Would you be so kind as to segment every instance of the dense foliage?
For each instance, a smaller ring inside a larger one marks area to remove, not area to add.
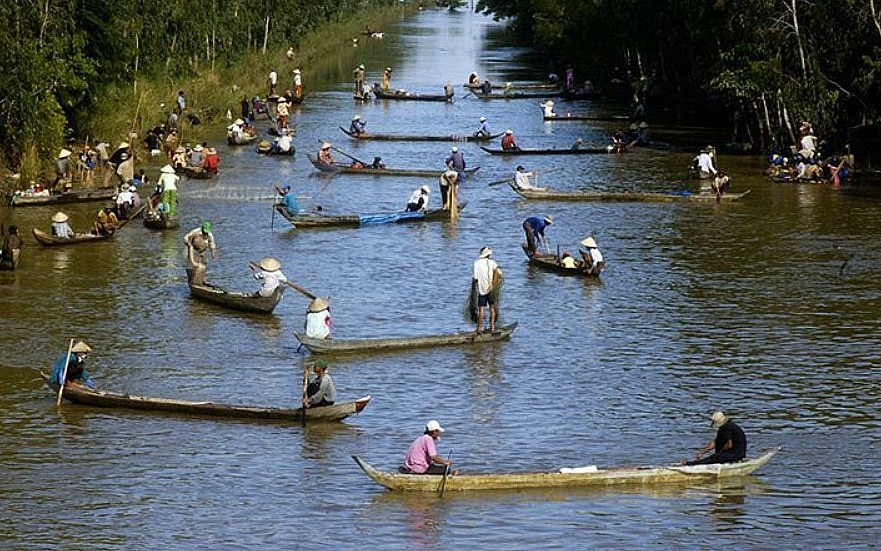
[[[393,4],[393,0],[275,0],[269,3],[246,0],[14,0],[0,3],[0,63],[4,77],[0,82],[0,163],[16,170],[35,164],[34,159],[52,159],[72,130],[74,134],[100,91],[110,84],[133,80],[136,74],[151,72],[155,77],[171,79],[242,59],[255,53],[296,47],[301,35],[329,21],[336,21],[373,6]]]
[[[851,138],[851,130],[874,121],[881,107],[881,14],[873,0],[479,0],[478,8],[499,18],[513,18],[516,26],[533,38],[535,44],[556,58],[559,64],[570,62],[583,74],[610,76],[616,66],[623,75],[629,71],[635,81],[645,76],[654,90],[692,102],[696,94],[725,103],[738,122],[738,138],[768,148],[790,143],[800,120],[810,120],[818,132],[839,145]]]

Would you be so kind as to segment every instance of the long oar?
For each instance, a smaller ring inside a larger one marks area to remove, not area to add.
[[[122,222],[117,226],[116,231],[120,230],[122,228],[130,221],[135,218],[146,208],[148,203],[146,202],[141,205],[138,209]]]
[[[307,412],[306,399],[308,398],[307,394],[308,384],[308,367],[305,362],[304,356],[301,353],[299,356],[300,362],[303,368],[303,385],[302,406],[303,410],[302,421],[302,425],[305,429],[306,425]]]
[[[510,177],[498,180],[489,183],[488,186],[492,187],[493,186],[502,185],[500,184],[508,183],[512,181],[512,177]]]
[[[56,402],[56,406],[60,408],[67,372],[68,366],[73,345],[74,345],[74,340],[73,337],[70,341],[65,361],[65,364],[63,369]]]
[[[450,464],[446,464],[439,492],[439,497],[443,497],[444,492],[445,488],[445,484],[449,474],[450,470]],[[451,460],[452,450],[451,450],[448,456],[448,462]]]
[[[364,161],[360,160],[337,148],[331,145],[331,149],[365,166],[369,166],[369,163],[365,163]],[[320,139],[317,141],[322,142],[324,141]]]

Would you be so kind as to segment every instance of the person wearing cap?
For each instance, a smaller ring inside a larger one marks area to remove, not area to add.
[[[686,465],[694,465],[732,463],[740,461],[746,457],[747,449],[747,438],[742,428],[735,423],[722,411],[717,411],[711,417],[711,426],[717,429],[716,437],[697,453],[694,460],[685,462]],[[715,452],[703,459],[703,455],[711,451]]]
[[[693,160],[693,169],[698,172],[700,179],[706,179],[716,175],[717,171],[714,165],[713,159],[710,153],[710,146],[701,149],[698,155]]]
[[[543,117],[547,118],[556,117],[557,115],[554,110],[554,102],[550,99],[545,102],[539,104],[543,109]]]
[[[74,384],[83,385],[93,389],[95,385],[85,370],[85,361],[88,353],[92,350],[89,345],[82,341],[78,341],[70,350],[70,355],[65,351],[59,358],[54,365],[50,378],[50,383],[62,385],[62,376],[64,376],[64,385]],[[65,365],[67,370],[65,375]]]
[[[294,97],[301,101],[303,94],[302,77],[300,69],[296,68],[293,72]]]
[[[203,171],[210,173],[217,173],[219,168],[220,158],[215,148],[208,148],[205,156],[203,160],[202,167]]]
[[[335,385],[329,373],[327,373],[328,367],[327,363],[321,359],[309,362],[306,367],[307,370],[311,366],[315,377],[307,384],[306,391],[306,396],[304,399],[304,407],[311,408],[329,406],[334,404],[336,397]]]
[[[72,238],[76,235],[69,225],[68,222],[69,216],[59,210],[52,218],[51,236],[65,238]]]
[[[101,236],[111,235],[115,232],[119,222],[114,210],[114,204],[110,203],[106,203],[102,209],[98,211],[93,227],[92,233],[95,235],[103,235]]]
[[[450,195],[451,191],[456,192],[458,187],[459,173],[455,170],[449,168],[443,172],[439,179],[439,186],[442,203],[442,210],[449,210],[450,206]]]
[[[11,224],[8,229],[8,234],[3,238],[2,247],[0,247],[0,269],[10,270],[14,270],[19,266],[21,250],[23,245],[23,241],[19,235],[17,226]]]
[[[545,234],[545,230],[548,226],[553,224],[553,217],[549,215],[544,217],[533,216],[525,219],[522,224],[527,240],[527,253],[530,257],[535,256],[537,252],[536,247],[536,240],[540,243],[544,243],[547,248],[549,248],[549,240]]]
[[[311,338],[322,339],[326,339],[331,338],[332,319],[329,307],[329,300],[321,297],[317,297],[308,304],[304,328],[306,335]]]
[[[184,241],[187,247],[187,265],[188,283],[198,285],[204,285],[207,268],[207,264],[205,258],[206,253],[210,252],[212,260],[216,260],[216,249],[215,240],[212,231],[212,225],[210,221],[205,221],[201,226],[192,230],[184,237]]]
[[[324,142],[320,149],[317,157],[319,162],[329,166],[333,166],[335,164],[335,160],[331,152],[332,143]]]
[[[513,129],[507,129],[501,141],[501,148],[506,151],[515,151],[520,149],[514,137]]]
[[[160,195],[161,204],[162,206],[161,210],[169,217],[174,217],[176,214],[176,210],[178,202],[176,184],[179,182],[180,178],[175,172],[171,165],[165,165],[160,169],[161,174],[157,184],[157,191]]]
[[[472,278],[472,285],[476,288],[477,298],[477,308],[476,333],[482,332],[485,309],[489,307],[490,311],[489,320],[490,332],[495,332],[495,326],[498,316],[497,291],[501,281],[501,270],[497,263],[491,258],[492,250],[485,245],[479,252],[478,259],[473,263]]]
[[[250,267],[253,273],[254,278],[261,281],[261,286],[256,295],[264,297],[268,297],[272,295],[279,286],[287,282],[287,278],[281,270],[281,265],[279,261],[272,257],[264,257],[257,266],[251,262]]]
[[[356,114],[352,119],[349,130],[351,134],[359,135],[366,132],[366,126],[367,122],[362,119],[361,115]]]
[[[354,95],[359,98],[363,97],[364,81],[364,72],[365,68],[363,64],[356,67],[353,72],[354,78]]]
[[[385,93],[390,91],[390,81],[392,70],[389,66],[383,71],[382,78],[382,89]]]
[[[419,212],[427,210],[430,190],[427,185],[423,185],[412,192],[409,198],[406,209],[407,212]]]
[[[455,170],[458,174],[457,182],[462,183],[465,179],[466,164],[463,153],[459,151],[458,147],[454,146],[451,149],[451,153],[445,161],[445,165],[450,169]]]
[[[589,236],[580,242],[580,245],[584,247],[580,252],[584,265],[587,269],[586,273],[599,275],[603,271],[605,264],[604,258],[594,239]]]
[[[444,459],[438,455],[436,448],[436,442],[444,430],[437,420],[431,420],[426,424],[423,434],[411,443],[403,459],[403,463],[399,470],[406,474],[416,474],[443,475],[454,462]]]
[[[277,192],[281,197],[281,203],[284,207],[286,211],[290,216],[294,216],[299,213],[300,210],[296,195],[294,193],[290,184],[287,184],[280,187],[277,183],[275,187]]]
[[[517,165],[514,177],[514,186],[518,189],[524,190],[535,189],[537,188],[531,184],[529,178],[535,176],[535,172],[526,172],[524,165]]]
[[[278,98],[276,106],[277,124],[277,129],[280,133],[282,129],[287,129],[287,123],[290,112],[287,100],[284,96]]]
[[[475,137],[484,138],[489,138],[491,135],[491,131],[489,125],[485,116],[481,116],[479,120],[479,126],[474,135]]]

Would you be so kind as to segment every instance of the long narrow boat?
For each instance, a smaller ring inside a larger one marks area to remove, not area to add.
[[[601,273],[589,273],[583,261],[576,260],[576,267],[570,268],[563,266],[559,258],[556,254],[538,254],[534,256],[528,256],[528,262],[543,269],[566,276],[599,277]]]
[[[201,168],[192,168],[188,167],[184,170],[184,174],[190,179],[206,180],[215,178],[219,173],[216,171],[208,171]]]
[[[477,90],[470,91],[472,95],[479,99],[488,100],[504,100],[527,99],[552,98],[561,97],[562,94],[559,89],[552,89],[547,91],[531,92],[495,93],[485,94]]]
[[[276,151],[270,142],[263,140],[257,144],[256,149],[259,154],[270,156],[294,156],[296,152],[296,148],[292,144],[290,149],[286,152]]]
[[[258,139],[258,135],[256,133],[250,134],[244,133],[241,137],[237,138],[229,131],[227,134],[227,141],[228,145],[233,146],[247,145],[252,143]]]
[[[401,90],[389,91],[385,91],[375,88],[370,91],[379,99],[407,100],[412,101],[445,102],[452,102],[454,97],[441,94],[419,94],[412,92]]]
[[[438,177],[443,174],[444,170],[416,169],[397,169],[393,168],[377,169],[369,167],[358,168],[342,164],[329,165],[319,162],[315,155],[307,153],[307,158],[313,166],[321,172],[328,173],[360,174],[364,175],[381,176],[405,176],[428,177]],[[466,168],[465,172],[471,174],[481,167]]]
[[[624,191],[619,192],[557,191],[546,189],[519,189],[512,185],[511,188],[522,197],[529,200],[594,201],[627,202],[717,202],[717,196],[713,193],[694,193],[687,191],[659,192],[646,192]],[[721,196],[721,201],[737,201],[750,193],[750,189],[740,193],[726,193]]]
[[[108,408],[131,409],[158,412],[167,412],[239,419],[257,419],[279,421],[301,422],[303,418],[303,408],[273,408],[224,404],[207,401],[192,401],[141,396],[91,389],[78,385],[69,385],[64,388],[63,398],[73,403],[97,407]],[[354,401],[338,403],[330,406],[306,409],[306,422],[329,422],[340,421],[363,411],[371,400],[369,395]],[[57,393],[58,385],[50,382],[47,374],[41,372],[41,376],[53,392]]]
[[[499,328],[494,332],[485,331],[480,333],[474,331],[458,332],[437,335],[405,337],[351,339],[318,339],[309,337],[304,334],[295,332],[296,338],[314,354],[326,354],[407,349],[492,342],[508,339],[519,323],[515,322]]]
[[[88,233],[82,234],[76,234],[71,238],[67,238],[55,237],[50,234],[34,228],[32,232],[37,241],[42,245],[46,247],[51,247],[71,245],[106,240],[111,238],[113,234],[103,235],[96,235]]]
[[[428,141],[451,142],[487,142],[498,138],[503,135],[503,132],[495,133],[488,136],[462,135],[449,135],[443,136],[437,135],[433,136],[429,135],[398,135],[388,134],[362,133],[353,133],[342,127],[338,128],[351,138],[362,140],[397,141]]]
[[[264,297],[254,293],[232,292],[210,284],[199,285],[191,283],[189,285],[191,295],[195,298],[231,309],[246,312],[268,314],[273,311],[282,298],[286,286],[279,285],[271,296]]]
[[[689,466],[681,465],[591,469],[587,472],[542,472],[510,473],[441,475],[419,475],[380,471],[358,456],[352,456],[356,463],[372,480],[390,490],[402,492],[439,492],[442,485],[446,492],[493,490],[516,490],[546,488],[604,487],[611,488],[639,485],[692,484],[707,483],[747,476],[766,464],[781,448],[773,448],[762,452],[759,456],[734,463]]]
[[[629,122],[629,117],[625,115],[600,116],[577,114],[559,114],[549,117],[544,115],[543,120],[548,121],[604,121],[625,123]]]
[[[173,217],[166,216],[155,210],[150,210],[145,212],[143,220],[144,226],[151,229],[161,230],[178,228],[179,224],[179,220],[177,216]]]
[[[560,85],[547,83],[511,83],[510,89],[519,90],[543,90],[560,91],[561,89]],[[464,83],[462,87],[472,90],[482,90],[482,83],[472,84]],[[507,88],[509,87],[505,84],[492,84],[491,87],[494,90],[499,90]]]
[[[586,148],[588,147],[561,149],[547,148],[539,149],[535,148],[502,149],[492,149],[481,145],[482,150],[493,155],[513,156],[524,155],[570,155],[593,154],[605,154],[616,153],[615,149],[610,149],[606,147],[600,147]]]
[[[329,215],[312,212],[302,212],[292,216],[287,211],[283,205],[276,205],[276,210],[295,227],[302,228],[343,227],[357,227],[383,224],[428,221],[438,221],[447,220],[451,217],[449,211],[438,209],[432,209],[421,212],[409,212],[403,211],[397,212],[347,215]],[[460,213],[468,203],[464,201],[457,204]]]
[[[47,195],[31,195],[15,192],[10,197],[10,202],[11,206],[36,206],[71,203],[105,201],[112,198],[116,195],[117,191],[115,187],[103,187],[98,188],[75,190]]]

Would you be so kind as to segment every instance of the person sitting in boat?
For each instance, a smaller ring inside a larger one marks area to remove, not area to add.
[[[427,185],[422,185],[420,188],[413,191],[408,201],[406,209],[407,212],[419,212],[427,210],[430,190]]]
[[[123,184],[119,193],[116,198],[116,207],[117,211],[122,218],[128,218],[130,213],[134,212],[135,208],[135,195],[132,193],[130,184]]]
[[[459,174],[456,170],[448,169],[440,176],[439,183],[440,193],[443,205],[442,206],[442,210],[447,211],[450,207],[450,192],[455,189],[458,185]]]
[[[61,386],[63,384],[66,386],[71,384],[84,385],[90,388],[94,388],[95,386],[85,369],[85,361],[88,354],[92,351],[91,347],[81,340],[70,348],[70,355],[66,352],[61,355],[54,365],[49,379],[51,383]]]
[[[501,141],[501,148],[506,151],[515,151],[520,149],[515,140],[513,130],[511,129],[507,129]]]
[[[186,148],[183,146],[178,146],[175,150],[174,154],[172,158],[172,166],[176,169],[180,170],[184,169],[187,165],[188,156]]]
[[[356,114],[352,119],[349,130],[351,134],[359,135],[366,132],[366,127],[367,121],[362,119],[361,115]]]
[[[545,234],[546,227],[553,224],[553,217],[549,215],[544,217],[533,216],[526,218],[523,222],[522,226],[524,230],[527,242],[527,254],[531,257],[537,255],[536,241],[543,243],[548,247],[548,239]]]
[[[514,186],[518,189],[523,190],[538,189],[530,183],[529,178],[536,175],[534,172],[526,172],[524,165],[517,165],[514,177]]]
[[[452,98],[454,97],[455,93],[452,83],[448,81],[449,82],[446,82],[443,88],[444,90],[444,95],[447,99],[448,101],[453,99]]]
[[[712,191],[716,194],[717,202],[721,200],[722,195],[724,195],[730,187],[730,180],[729,176],[722,171],[718,171],[713,181],[712,186]]]
[[[580,253],[588,274],[596,274],[598,275],[603,271],[605,264],[604,258],[595,241],[590,235],[579,243],[585,248],[579,251]]]
[[[354,93],[355,97],[362,97],[364,85],[365,66],[361,64],[353,71],[354,83]]]
[[[0,247],[0,269],[10,270],[14,270],[19,266],[21,251],[23,245],[23,241],[19,235],[17,226],[11,224],[8,229],[9,233],[4,237],[2,247]]]
[[[319,162],[329,166],[333,166],[335,164],[335,160],[331,152],[332,145],[325,141],[322,145],[317,157]]]
[[[293,191],[291,185],[287,184],[281,187],[276,184],[276,191],[281,197],[281,203],[284,207],[286,211],[290,216],[294,216],[298,214],[300,210],[296,196]]]
[[[515,95],[515,91],[511,82],[507,82],[504,87],[502,93],[503,95],[507,96],[511,96]]]
[[[479,126],[477,130],[474,134],[475,137],[480,138],[489,138],[491,135],[491,131],[489,125],[485,116],[481,116],[479,120]]]
[[[229,137],[232,139],[233,143],[240,143],[244,142],[245,138],[244,130],[245,122],[242,118],[238,118],[228,127],[229,133]],[[245,104],[249,105],[246,99]]]
[[[572,150],[580,150],[584,148],[584,142],[582,137],[577,137],[575,141],[571,147]]]
[[[201,144],[197,144],[192,150],[187,161],[187,166],[190,168],[198,168],[202,166],[203,156],[203,148]]]
[[[293,146],[291,132],[287,129],[282,129],[279,136],[273,141],[272,150],[273,152],[281,154],[288,154]]]
[[[256,295],[263,297],[268,297],[272,295],[279,286],[287,282],[286,276],[281,270],[281,265],[279,261],[272,257],[264,257],[257,266],[251,262],[250,267],[253,273],[254,278],[261,281],[261,286]]]
[[[551,99],[539,104],[543,109],[543,116],[546,118],[556,117],[557,115],[554,110],[554,103]]]
[[[626,146],[625,139],[625,135],[622,129],[618,129],[611,135],[611,144],[606,148],[610,152],[623,152]]]
[[[717,171],[714,165],[713,159],[710,153],[709,147],[700,149],[699,155],[694,158],[693,163],[693,168],[698,174],[701,179],[706,179],[716,175]]]
[[[492,83],[488,80],[484,80],[480,86],[480,90],[482,94],[487,95],[491,94],[492,92]]]
[[[459,151],[458,147],[454,146],[451,149],[451,154],[445,161],[445,165],[450,169],[454,170],[458,173],[457,182],[459,183],[463,182],[465,178],[466,163],[464,159],[464,155]]]
[[[560,260],[562,267],[569,269],[573,269],[578,267],[577,261],[573,258],[568,250],[564,250],[562,254],[561,260]]]
[[[393,71],[389,66],[383,71],[382,78],[382,91],[386,92],[390,92],[390,81],[391,75]]]
[[[177,189],[176,185],[180,178],[175,171],[170,165],[165,165],[160,170],[161,174],[157,184],[157,191],[160,195],[161,199],[162,209],[169,217],[174,217],[176,213],[177,203]]]
[[[328,299],[317,297],[311,301],[307,309],[305,324],[305,332],[308,337],[319,339],[327,339],[331,338],[332,321]]]
[[[382,162],[382,158],[378,156],[375,156],[372,163],[371,162],[370,168],[378,170],[382,170],[386,169],[386,165]]]
[[[119,222],[117,216],[113,211],[114,205],[111,203],[107,203],[102,209],[98,211],[96,219],[94,223],[92,233],[95,235],[100,235],[102,236],[111,235],[115,232]]]
[[[58,211],[52,218],[51,236],[65,238],[72,238],[76,235],[69,225],[68,222],[69,217],[65,213]]]
[[[468,83],[469,87],[476,87],[480,86],[481,81],[480,78],[476,72],[471,72],[468,79]]]
[[[327,363],[323,360],[314,360],[307,365],[307,369],[311,366],[314,373],[314,378],[307,384],[304,405],[307,408],[312,408],[330,406],[334,404],[336,397],[335,385],[329,373],[327,373],[328,367]]]
[[[436,449],[436,442],[444,430],[437,420],[431,420],[426,424],[423,434],[411,443],[404,457],[402,465],[399,470],[402,474],[413,474],[444,475],[453,462],[439,456]]]
[[[706,446],[696,453],[695,460],[685,462],[686,465],[700,465],[709,464],[732,463],[740,461],[746,457],[747,449],[747,438],[742,428],[736,424],[722,411],[717,411],[711,417],[711,426],[717,429],[716,437]],[[704,455],[712,450],[714,453],[702,459]]]
[[[205,257],[210,250],[212,260],[216,260],[216,247],[214,237],[212,231],[212,225],[210,221],[205,221],[200,227],[193,230],[184,237],[184,241],[187,248],[187,265],[188,283],[196,285],[204,285],[207,268]]]

